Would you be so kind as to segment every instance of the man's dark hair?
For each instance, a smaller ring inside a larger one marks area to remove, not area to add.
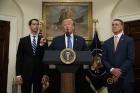
[[[33,20],[37,21],[39,24],[39,20],[37,19],[31,19],[28,24],[30,26]]]
[[[124,25],[124,22],[120,19],[115,19],[112,21],[118,21],[122,24],[120,25]]]

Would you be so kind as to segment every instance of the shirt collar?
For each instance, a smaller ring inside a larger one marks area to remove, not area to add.
[[[120,33],[116,35],[113,36],[118,36],[119,40],[120,38],[123,34],[123,32]]]
[[[71,35],[70,33],[70,37],[73,38],[74,36],[73,32]],[[68,37],[66,35],[65,33],[65,37]]]
[[[35,35],[31,34],[30,35],[32,38],[33,36],[38,37],[38,34]]]

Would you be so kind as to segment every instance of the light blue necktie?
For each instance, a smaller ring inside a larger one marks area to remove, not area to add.
[[[35,37],[37,36],[33,36],[32,47],[33,51],[33,55],[36,55],[36,48],[37,46]]]
[[[68,38],[68,44],[67,48],[72,48],[71,36],[67,36]]]

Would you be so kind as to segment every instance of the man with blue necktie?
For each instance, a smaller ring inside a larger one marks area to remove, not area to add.
[[[123,29],[124,24],[122,20],[118,19],[114,19],[112,23],[112,31],[114,35],[114,36],[105,41],[103,47],[103,53],[102,57],[103,63],[108,73],[110,73],[112,76],[113,81],[114,79],[115,84],[111,86],[108,87],[108,93],[134,93],[134,89],[133,91],[134,85],[134,74],[133,70],[134,60],[135,53],[134,52],[134,43],[133,39],[125,35],[124,36]]]
[[[63,35],[55,37],[52,41],[51,45],[49,46],[49,50],[62,50],[66,48],[70,48],[74,50],[76,50],[83,51],[87,49],[87,46],[85,42],[84,38],[80,37],[81,36],[74,35],[74,29],[75,31],[74,25],[75,27],[74,21],[71,19],[64,19],[62,23],[62,25],[64,33]],[[90,87],[88,83],[85,78],[86,72],[83,68],[82,66],[81,66],[76,73],[75,84],[75,88],[76,92],[74,93],[91,93],[90,91]],[[61,81],[60,79],[61,75],[60,77],[60,72],[56,70],[52,71],[50,76],[49,74],[50,78],[50,85],[48,89],[49,93],[60,93],[60,85]]]

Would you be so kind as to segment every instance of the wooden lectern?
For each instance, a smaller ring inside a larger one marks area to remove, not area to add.
[[[61,89],[60,93],[76,93],[75,90],[75,73],[80,66],[83,65],[89,65],[90,63],[91,61],[92,63],[92,54],[91,56],[90,51],[75,51],[76,55],[75,63],[74,61],[72,64],[63,64],[65,63],[61,62],[60,55],[61,51],[50,51],[46,50],[43,58],[43,62],[46,64],[50,65],[54,65],[56,66],[56,70],[57,68],[61,73]]]

